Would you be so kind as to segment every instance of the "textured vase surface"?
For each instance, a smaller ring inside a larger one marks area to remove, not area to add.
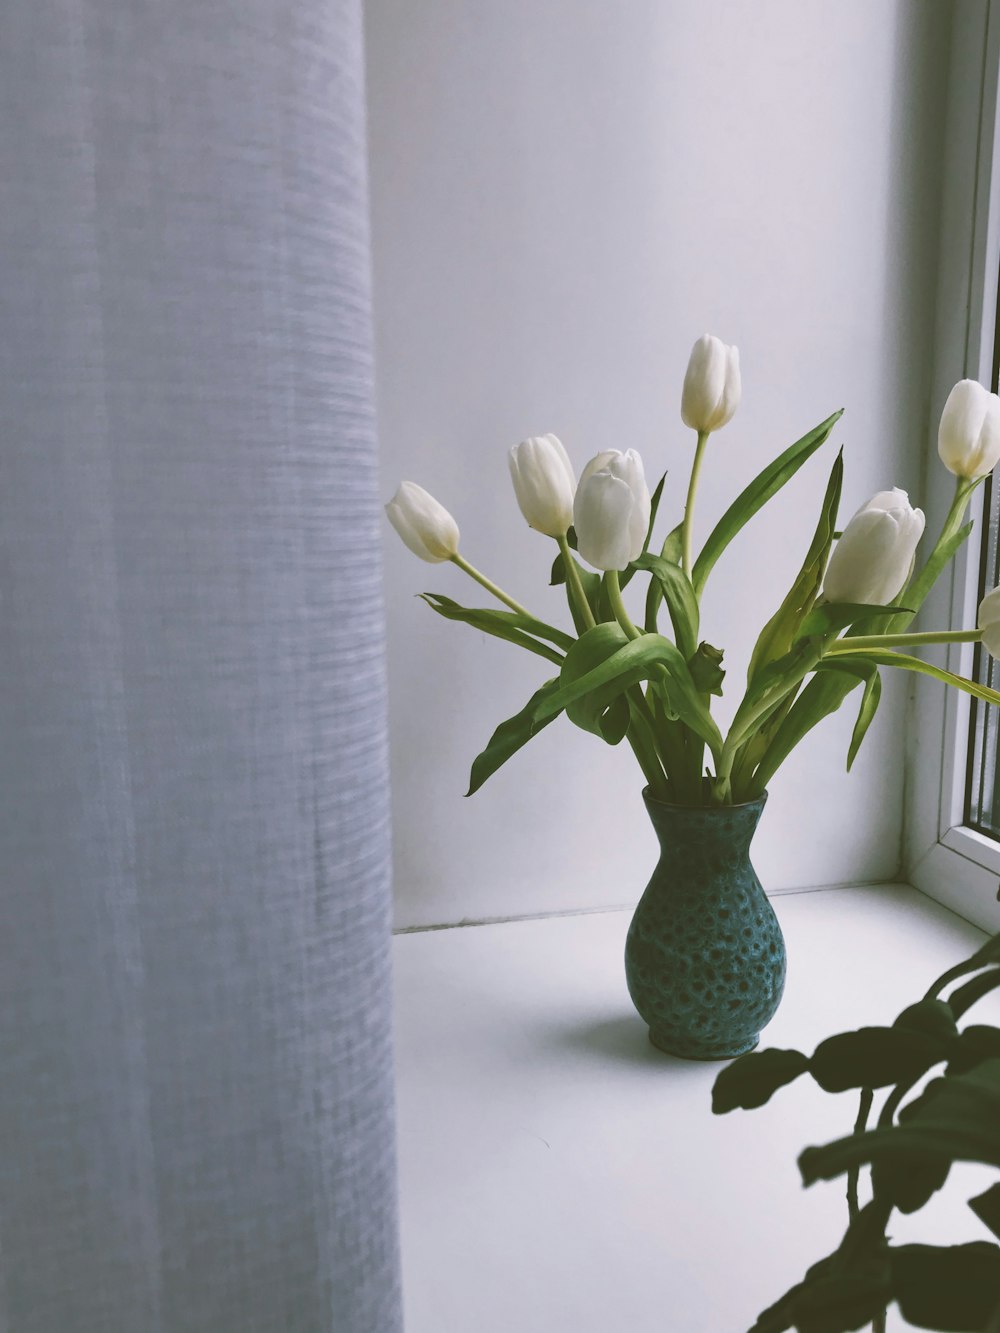
[[[699,808],[669,805],[650,798],[648,790],[642,794],[661,847],[660,859],[633,916],[627,938],[625,956],[627,986],[638,1012],[648,1024],[653,1045],[671,1054],[690,1059],[725,1059],[751,1050],[780,1003],[785,981],[786,952],[780,927],[750,861],[750,845],[767,797],[743,805]]]

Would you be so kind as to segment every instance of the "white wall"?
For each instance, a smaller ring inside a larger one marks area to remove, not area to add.
[[[714,439],[698,512],[702,537],[732,497],[774,454],[840,405],[848,409],[835,441],[846,445],[845,517],[874,490],[897,483],[920,495],[920,451],[931,414],[928,381],[950,7],[895,0],[699,0],[366,0],[380,431],[385,498],[401,476],[421,482],[459,517],[466,555],[544,617],[566,620],[559,591],[545,586],[554,544],[525,528],[508,485],[505,449],[529,433],[558,432],[579,466],[601,447],[638,447],[652,476],[670,468],[663,512],[673,526],[683,504],[692,439],[679,420],[680,387],[691,341],[707,330],[741,346],[745,398],[735,421]],[[419,564],[386,527],[385,562],[388,600],[398,921],[403,926],[633,902],[656,855],[639,796],[642,779],[627,748],[611,749],[559,719],[470,800],[463,799],[470,762],[498,721],[516,711],[546,674],[545,662],[436,617],[413,594],[432,589],[476,605],[486,598],[454,568]],[[888,694],[852,775],[843,772],[853,715],[849,707],[817,729],[773,781],[753,859],[768,889],[891,878],[899,864],[903,688]],[[717,569],[706,599],[702,634],[727,650],[728,683],[738,689],[757,630],[781,599],[808,542],[834,449],[830,445],[744,533]]]

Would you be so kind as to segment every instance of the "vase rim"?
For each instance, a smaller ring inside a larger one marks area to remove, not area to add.
[[[647,805],[664,809],[705,812],[712,811],[732,811],[757,807],[763,808],[768,798],[767,790],[753,800],[739,803],[719,805],[715,804],[695,805],[689,805],[660,800],[652,795],[648,785],[642,789],[642,797]]]

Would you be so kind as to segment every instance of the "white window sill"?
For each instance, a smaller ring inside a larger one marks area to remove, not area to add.
[[[802,1191],[794,1159],[802,1147],[850,1133],[856,1109],[854,1093],[830,1097],[802,1079],[760,1110],[713,1118],[709,1093],[719,1066],[675,1061],[651,1048],[625,989],[621,957],[629,913],[613,912],[401,935],[395,941],[399,1122],[404,1280],[408,1333],[738,1333],[840,1240],[847,1215],[842,1181]],[[890,1020],[939,974],[977,946],[982,933],[910,887],[880,886],[781,895],[773,900],[788,944],[789,970],[785,999],[761,1044],[805,1049],[838,1030]],[[987,1234],[964,1204],[986,1178],[973,1168],[959,1168],[925,1213],[894,1225],[894,1237],[951,1243]]]

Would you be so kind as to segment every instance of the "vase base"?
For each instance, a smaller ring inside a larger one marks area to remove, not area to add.
[[[649,1029],[649,1039],[652,1045],[665,1053],[683,1059],[707,1061],[720,1061],[733,1059],[755,1049],[759,1042],[759,1033],[747,1040],[741,1042],[708,1044],[690,1040],[676,1034],[659,1032]]]

